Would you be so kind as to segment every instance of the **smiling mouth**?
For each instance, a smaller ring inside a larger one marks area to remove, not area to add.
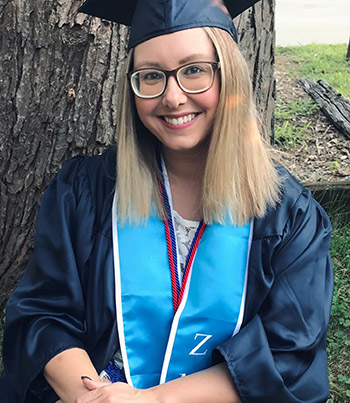
[[[173,118],[165,117],[164,115],[163,119],[169,124],[174,125],[181,125],[189,122],[193,120],[198,114],[190,114],[177,118]]]

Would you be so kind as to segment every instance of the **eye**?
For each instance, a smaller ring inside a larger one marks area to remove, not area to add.
[[[145,82],[149,82],[150,83],[163,80],[163,75],[161,72],[154,70],[150,71],[150,70],[142,72],[141,73],[141,80]]]
[[[193,76],[202,74],[206,72],[202,65],[197,64],[193,64],[193,65],[186,66],[181,73],[186,76]]]

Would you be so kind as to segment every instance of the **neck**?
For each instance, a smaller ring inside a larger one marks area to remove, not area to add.
[[[177,181],[185,181],[196,180],[194,181],[202,180],[204,173],[207,155],[207,150],[198,150],[191,152],[181,152],[163,148],[162,153],[166,166],[169,177],[170,178]]]

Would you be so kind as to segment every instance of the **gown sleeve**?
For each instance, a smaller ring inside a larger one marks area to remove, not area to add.
[[[300,196],[288,213],[286,223],[281,234],[256,241],[255,249],[250,252],[260,256],[251,256],[252,264],[259,264],[263,284],[270,289],[266,293],[261,285],[249,294],[249,280],[247,299],[262,299],[260,306],[256,307],[256,311],[246,322],[239,333],[227,341],[216,350],[225,359],[237,390],[243,403],[286,403],[303,402],[307,403],[326,402],[328,395],[326,344],[325,338],[329,320],[333,287],[332,267],[329,255],[329,248],[331,228],[328,217],[323,210],[311,196],[308,190],[304,189]],[[268,251],[268,259],[261,258],[261,250]]]
[[[46,401],[41,394],[50,389],[42,374],[42,370],[48,361],[62,351],[75,347],[84,349],[84,342],[86,329],[85,318],[84,294],[80,279],[80,272],[88,258],[93,244],[94,210],[83,157],[76,157],[65,166],[49,186],[43,199],[38,216],[34,251],[28,267],[19,285],[8,302],[6,314],[7,319],[4,336],[3,353],[6,375],[12,385],[12,389],[16,390],[19,402]]]

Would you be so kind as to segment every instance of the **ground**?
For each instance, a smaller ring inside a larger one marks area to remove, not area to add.
[[[350,140],[334,127],[320,111],[311,103],[310,98],[298,84],[296,78],[290,76],[290,71],[293,70],[292,62],[284,54],[278,54],[276,58],[275,72],[276,82],[276,98],[277,110],[279,105],[293,104],[297,105],[300,112],[300,105],[306,105],[304,113],[298,113],[292,115],[287,124],[285,119],[276,119],[276,127],[285,124],[284,132],[285,136],[281,139],[282,145],[276,147],[283,152],[282,157],[283,164],[287,167],[298,180],[304,184],[344,182],[350,183]]]

